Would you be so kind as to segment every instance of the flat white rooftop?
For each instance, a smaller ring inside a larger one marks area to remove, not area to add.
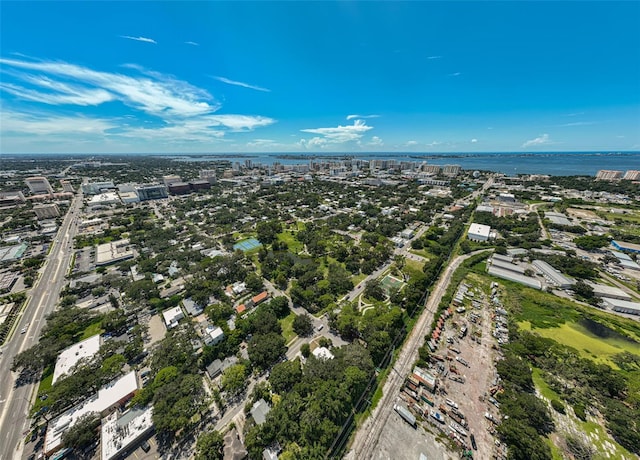
[[[472,223],[469,228],[468,233],[470,235],[475,235],[480,236],[484,238],[488,238],[491,230],[491,227],[487,225],[475,223]]]
[[[108,243],[97,245],[96,250],[96,266],[104,265],[131,258],[134,256],[133,251],[129,245],[129,239],[122,239]]]
[[[45,439],[44,452],[48,454],[58,449],[61,445],[64,432],[71,427],[82,417],[87,414],[94,412],[100,414],[131,394],[135,391],[138,387],[135,371],[131,372],[112,382],[98,391],[98,393],[88,399],[65,412],[49,423]]]
[[[116,457],[129,447],[139,441],[141,437],[150,432],[153,427],[152,417],[153,407],[149,407],[144,409],[133,409],[121,415],[115,412],[102,420],[101,437],[101,460],[110,460]]]
[[[53,375],[52,384],[54,384],[64,375],[68,375],[70,370],[82,359],[93,357],[99,350],[100,344],[100,335],[95,335],[71,346],[61,352],[57,359]]]

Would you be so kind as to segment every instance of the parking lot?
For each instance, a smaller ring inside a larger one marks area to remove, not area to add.
[[[479,279],[473,278],[473,282],[461,284],[452,304],[439,320],[430,341],[432,352],[429,365],[415,370],[407,379],[398,399],[416,416],[418,430],[425,436],[416,436],[416,431],[395,412],[393,422],[388,420],[384,441],[380,441],[381,451],[379,458],[394,458],[394,453],[409,451],[406,458],[418,458],[423,448],[428,447],[429,458],[453,458],[447,448],[425,433],[425,429],[438,435],[440,439],[449,438],[451,444],[457,444],[462,451],[481,459],[494,457],[501,458],[505,451],[495,436],[495,424],[500,418],[497,400],[493,398],[501,389],[494,362],[500,353],[496,340],[504,341],[509,339],[503,332],[506,312],[499,306],[498,287],[481,284]],[[431,392],[429,386],[437,381],[435,392]],[[428,443],[436,444],[436,449]]]

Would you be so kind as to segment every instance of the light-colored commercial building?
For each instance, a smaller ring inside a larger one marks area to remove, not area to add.
[[[36,176],[32,177],[25,178],[25,183],[28,187],[32,194],[53,194],[53,190],[47,178],[42,176]]]
[[[99,245],[96,246],[96,265],[99,266],[107,265],[121,261],[130,259],[134,257],[133,249],[130,247],[128,239],[123,239]]]
[[[481,242],[489,240],[491,230],[491,226],[476,223],[472,223],[469,228],[467,236],[469,240]]]
[[[101,435],[101,460],[110,460],[117,458],[129,448],[142,441],[153,429],[153,422],[152,420],[153,408],[151,407],[140,409],[131,409],[121,415],[117,411],[102,420]]]
[[[108,191],[115,190],[116,187],[113,181],[102,181],[100,182],[94,182],[83,184],[81,186],[83,193],[89,195],[96,195]]]
[[[79,404],[75,406],[49,422],[44,444],[44,453],[48,456],[63,447],[62,442],[62,438],[65,432],[72,427],[84,416],[91,413],[105,415],[117,407],[120,406],[130,399],[138,388],[138,384],[135,371],[131,372],[112,382],[98,391],[98,393]]]
[[[70,371],[83,359],[90,359],[98,353],[101,344],[100,335],[98,334],[75,344],[67,348],[61,352],[56,361],[53,375],[52,384],[54,384],[61,378],[66,375],[69,375]]]
[[[41,205],[35,205],[33,208],[34,211],[38,220],[48,219],[53,218],[60,216],[60,212],[58,206],[55,204],[43,204]]]
[[[68,192],[73,193],[76,191],[70,181],[66,180],[60,180],[60,183],[64,192]]]
[[[156,184],[146,185],[135,188],[140,200],[141,201],[145,201],[150,200],[168,198],[168,193],[166,185]]]

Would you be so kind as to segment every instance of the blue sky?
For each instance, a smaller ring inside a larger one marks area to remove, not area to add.
[[[1,2],[0,7],[0,150],[9,153],[242,152],[265,151],[288,152],[414,151],[427,152],[620,150],[640,150],[640,2],[336,2],[74,2]]]

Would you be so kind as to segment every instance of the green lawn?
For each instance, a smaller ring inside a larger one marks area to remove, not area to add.
[[[420,272],[421,274],[424,266],[424,262],[412,260],[413,259],[406,259],[405,264],[403,271],[405,271],[410,277],[415,275],[415,273]]]
[[[97,334],[103,333],[103,329],[101,327],[101,321],[98,321],[91,324],[84,330],[83,334],[80,339],[80,340],[84,340]]]
[[[615,338],[605,338],[599,337],[591,333],[583,326],[577,323],[567,322],[559,327],[539,329],[535,329],[535,332],[544,337],[550,338],[560,343],[576,349],[583,357],[590,359],[598,363],[606,364],[615,369],[619,367],[610,359],[612,356],[625,351],[638,355],[640,355],[640,344]]]
[[[361,283],[367,276],[367,275],[360,273],[362,274],[352,276],[352,278],[351,279],[354,285],[354,287]]]
[[[292,325],[294,320],[297,315],[292,311],[288,316],[280,320],[279,321],[282,328],[282,334],[285,339],[285,343],[289,343],[297,335],[293,330]]]
[[[289,251],[295,254],[299,254],[304,248],[304,244],[296,239],[294,235],[292,235],[289,231],[285,230],[277,235],[278,240],[286,243],[288,247]]]

